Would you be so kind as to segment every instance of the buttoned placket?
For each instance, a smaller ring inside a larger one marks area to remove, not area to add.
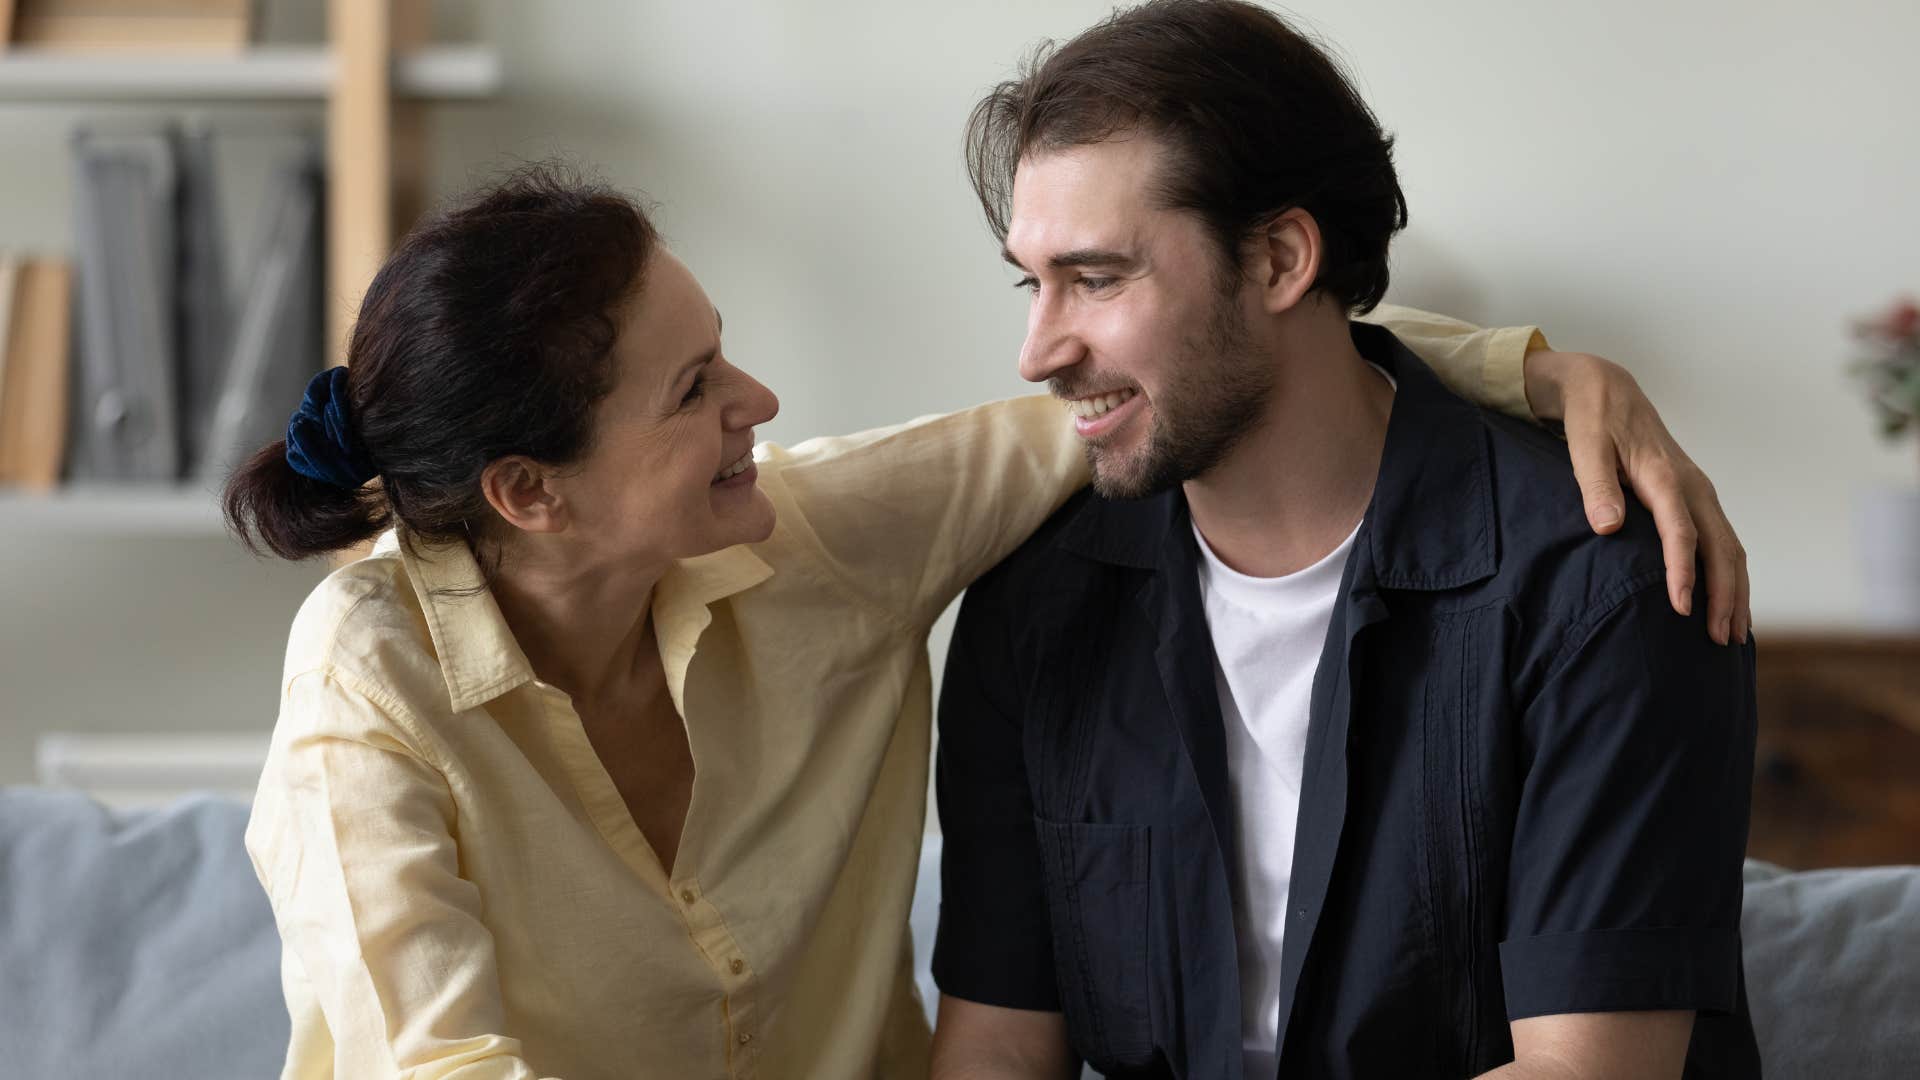
[[[727,1075],[738,1080],[750,1080],[758,1074],[760,1036],[754,971],[718,908],[707,899],[694,873],[669,878],[586,735],[585,729],[565,692],[536,679],[534,687],[543,694],[548,713],[561,735],[576,791],[603,839],[630,869],[674,910],[685,928],[689,942],[698,949],[723,992],[720,1020],[726,1045]],[[685,848],[675,870],[692,869]]]
[[[700,949],[723,989],[723,1016],[728,1047],[729,1076],[745,1079],[757,1075],[759,1052],[757,997],[752,969],[718,909],[705,896],[695,878],[683,878],[673,882],[674,896],[691,941]]]

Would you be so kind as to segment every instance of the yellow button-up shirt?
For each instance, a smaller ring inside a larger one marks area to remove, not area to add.
[[[962,588],[1012,550],[1087,478],[1081,449],[1058,403],[1035,396],[854,436],[757,448],[761,484],[778,512],[770,539],[678,563],[657,586],[651,611],[671,694],[687,726],[697,779],[672,875],[654,857],[565,695],[533,671],[464,546],[411,550],[389,533],[368,557],[331,574],[304,603],[291,628],[279,718],[245,840],[283,935],[283,985],[293,1024],[286,1078],[796,1078],[917,1077],[927,1073],[930,1033],[914,983],[907,920],[925,811],[930,731],[929,626]],[[1387,324],[1461,392],[1527,416],[1521,371],[1532,328],[1481,331],[1420,312],[1388,310]]]

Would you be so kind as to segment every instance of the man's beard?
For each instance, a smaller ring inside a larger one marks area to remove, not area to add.
[[[1217,466],[1260,421],[1274,386],[1275,374],[1267,358],[1257,354],[1233,295],[1221,295],[1204,326],[1181,342],[1180,355],[1167,368],[1167,384],[1151,403],[1153,417],[1144,448],[1129,456],[1088,441],[1086,451],[1096,493],[1107,499],[1136,499],[1154,495],[1204,475]]]

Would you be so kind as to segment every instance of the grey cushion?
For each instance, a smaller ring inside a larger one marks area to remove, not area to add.
[[[279,945],[272,918],[241,844],[247,807],[231,799],[198,796],[157,811],[115,815],[78,793],[6,788],[0,798],[0,1074],[37,1077],[126,1076],[173,1078],[274,1077],[281,1069],[289,1026],[279,984]],[[1920,1076],[1920,866],[1795,873],[1750,862],[1743,919],[1747,987],[1768,1080],[1908,1080]],[[938,906],[939,837],[931,836],[923,853],[912,918],[919,982],[929,1006],[936,1000],[926,968]]]
[[[0,1075],[28,1077],[260,1078],[278,1076],[286,1049],[289,1025],[279,981],[279,942],[267,902],[241,843],[248,808],[231,799],[196,796],[156,811],[117,815],[76,792],[24,788],[0,790],[0,1006]]]
[[[1884,867],[1790,873],[1767,863],[1748,863],[1742,926],[1746,979],[1752,1015],[1768,1080],[1883,1080],[1920,1078],[1920,867]]]

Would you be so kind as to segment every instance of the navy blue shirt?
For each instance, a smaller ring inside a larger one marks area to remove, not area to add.
[[[1685,1076],[1757,1077],[1760,1066],[1744,993],[1739,927],[1755,728],[1753,648],[1713,645],[1700,596],[1690,619],[1670,610],[1660,544],[1647,512],[1632,501],[1620,534],[1592,535],[1563,445],[1546,432],[1460,401],[1386,331],[1355,325],[1355,344],[1398,381],[1375,492],[1353,546],[1314,681],[1281,971],[1281,1077],[1471,1077],[1513,1059],[1509,1020],[1572,1011],[1697,1010]],[[939,711],[938,802],[945,840],[934,974],[943,994],[991,1005],[1063,1012],[1074,1051],[1109,1076],[1226,1078],[1242,1073],[1238,964],[1230,888],[1234,831],[1262,825],[1234,819],[1214,669],[1186,503],[1178,490],[1134,502],[1077,494],[1028,543],[968,591],[950,651]]]

